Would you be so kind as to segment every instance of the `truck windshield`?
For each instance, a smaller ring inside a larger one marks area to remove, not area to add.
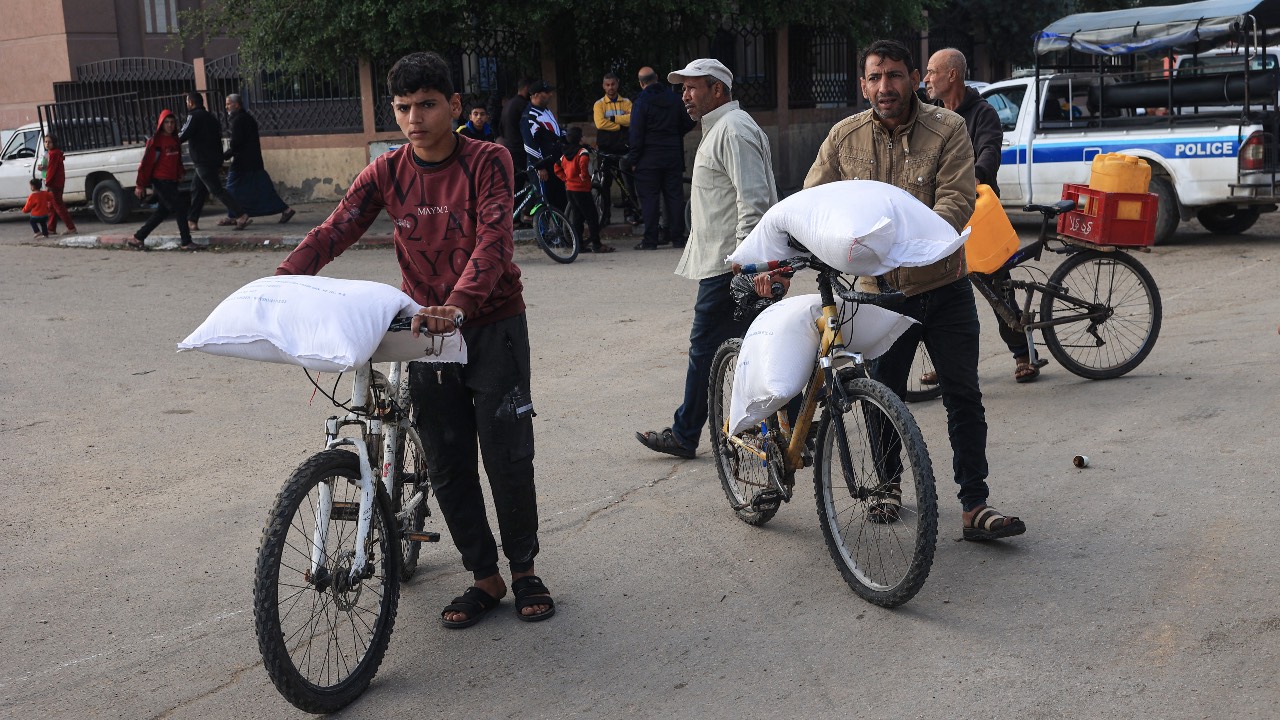
[[[1178,64],[1178,73],[1193,74],[1200,74],[1239,71],[1244,70],[1245,58],[1241,55],[1213,55],[1207,56],[1181,58]],[[1263,58],[1256,55],[1249,59],[1249,70],[1255,71],[1263,69]],[[1266,59],[1266,69],[1273,70],[1280,66],[1276,55],[1267,54]]]

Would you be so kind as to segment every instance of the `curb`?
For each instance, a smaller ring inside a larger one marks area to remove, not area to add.
[[[211,249],[289,249],[297,246],[305,238],[305,234],[279,235],[251,235],[237,233],[222,235],[209,235],[193,234],[193,242],[197,245]],[[134,237],[130,234],[110,234],[94,235],[86,234],[59,237],[56,241],[38,242],[34,244],[71,248],[127,249],[127,242]],[[181,239],[179,235],[165,234],[154,234],[145,239],[147,249],[164,251],[181,249]],[[366,234],[351,247],[358,248],[390,247],[394,245],[394,235],[376,234]],[[630,237],[641,234],[634,227],[619,225],[612,225],[602,230],[601,237],[612,238]],[[514,242],[519,245],[536,244],[535,232],[530,228],[519,228],[514,233]]]

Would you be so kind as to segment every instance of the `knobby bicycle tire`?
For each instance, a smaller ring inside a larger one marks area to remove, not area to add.
[[[564,264],[573,263],[580,251],[579,239],[565,216],[561,211],[544,204],[536,213],[534,222],[535,230],[539,245],[552,260]]]
[[[411,579],[417,568],[422,542],[404,537],[405,531],[419,532],[423,530],[429,511],[427,503],[430,486],[423,445],[415,428],[411,424],[402,430],[399,441],[398,458],[399,467],[394,497],[392,504],[401,538],[400,543],[401,554],[400,575],[402,582]],[[404,505],[420,489],[424,494],[416,507],[407,515],[403,509]]]
[[[1151,275],[1137,259],[1123,252],[1084,251],[1070,256],[1051,274],[1047,284],[1068,293],[1076,299],[1105,309],[1105,317],[1099,320],[1083,317],[1084,312],[1077,304],[1069,303],[1046,294],[1041,297],[1040,322],[1046,322],[1077,314],[1082,316],[1078,322],[1045,327],[1042,332],[1046,346],[1055,359],[1070,372],[1087,379],[1109,379],[1122,376],[1139,366],[1153,349],[1161,326],[1162,306],[1159,292]]]
[[[382,661],[394,627],[400,589],[399,552],[396,546],[394,519],[386,493],[378,486],[366,549],[368,553],[367,576],[351,584],[348,571],[353,558],[360,494],[360,458],[353,453],[336,448],[313,455],[294,472],[277,496],[263,532],[255,576],[254,597],[255,626],[265,669],[279,692],[294,706],[311,713],[331,713],[351,703],[367,688]],[[311,572],[311,556],[316,530],[320,486],[331,485],[334,505],[325,537],[325,554],[319,572]]]
[[[922,338],[917,343],[916,350],[908,376],[907,387],[904,396],[905,401],[910,403],[925,402],[939,398],[942,394],[941,384],[937,382],[931,385],[925,385],[921,380],[924,375],[936,371],[932,359]]]
[[[842,416],[851,457],[850,472],[846,473],[839,453],[831,399],[826,405],[819,430],[814,479],[817,508],[826,545],[843,578],[861,598],[884,607],[894,607],[909,601],[922,587],[930,571],[936,545],[938,509],[933,472],[923,436],[905,404],[883,384],[866,378],[845,378],[840,381],[852,408]]]
[[[779,489],[784,469],[780,434],[773,416],[764,423],[764,428],[742,433],[738,437],[752,448],[764,453],[767,459],[763,461],[751,451],[731,442],[726,432],[734,373],[742,341],[733,337],[720,345],[713,359],[708,392],[709,421],[711,428],[711,444],[723,490],[738,518],[750,525],[762,525],[776,514],[778,507],[775,500],[769,507],[757,508],[752,506],[752,501],[759,492]]]

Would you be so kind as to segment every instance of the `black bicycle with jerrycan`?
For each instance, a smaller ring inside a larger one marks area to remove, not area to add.
[[[1039,331],[1050,354],[1067,370],[1086,379],[1115,379],[1137,368],[1152,351],[1161,327],[1162,305],[1157,285],[1146,267],[1128,251],[1150,251],[1146,245],[1108,244],[1105,236],[1092,243],[1049,230],[1051,221],[1076,209],[1076,200],[1068,199],[1049,205],[1028,205],[1024,210],[1043,214],[1038,240],[1016,251],[992,274],[970,273],[969,279],[1007,327],[1026,335],[1030,364],[1038,369],[1049,362],[1037,356],[1034,332]],[[919,380],[933,367],[922,341],[917,351],[905,400],[916,402],[939,397],[940,385],[922,385]],[[1065,256],[1064,260],[1042,280],[1035,279],[1045,271],[1022,265],[1041,259],[1046,251]],[[1017,267],[1020,277],[1009,274]]]

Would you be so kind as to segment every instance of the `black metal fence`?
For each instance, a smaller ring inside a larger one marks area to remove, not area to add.
[[[228,94],[239,94],[245,108],[251,112],[259,124],[260,133],[265,136],[361,133],[363,129],[358,61],[353,59],[343,63],[340,69],[331,76],[311,71],[298,74],[262,71],[247,73],[242,71],[238,54],[232,54],[206,63],[205,72],[210,98],[215,105],[211,110],[226,119],[222,104]]]
[[[39,118],[46,131],[56,137],[59,148],[69,152],[143,143],[155,133],[161,112],[167,109],[179,116],[185,111],[185,94],[146,97],[135,92],[47,104],[38,107]]]
[[[801,26],[792,26],[789,31],[788,56],[788,99],[790,108],[806,108],[845,107],[858,104],[860,97],[858,78],[860,74],[857,64],[858,48],[849,34]]]

